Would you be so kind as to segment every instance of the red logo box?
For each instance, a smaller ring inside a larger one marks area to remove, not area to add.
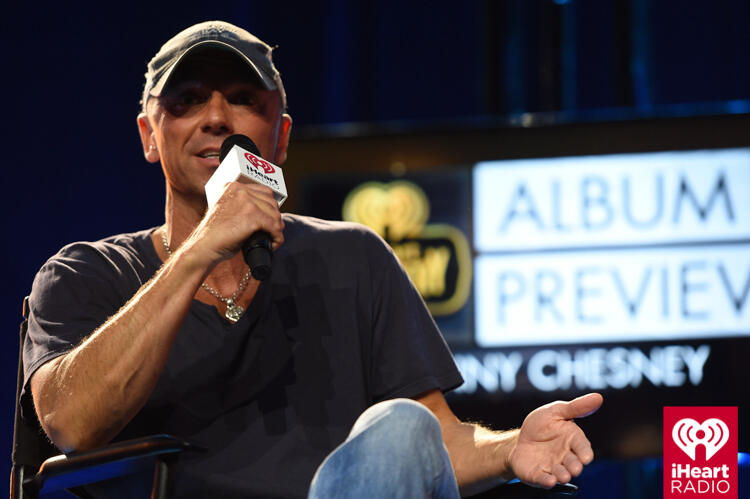
[[[663,491],[665,499],[719,498],[730,499],[738,499],[738,473],[737,459],[738,443],[738,407],[664,407],[663,412],[664,484]]]

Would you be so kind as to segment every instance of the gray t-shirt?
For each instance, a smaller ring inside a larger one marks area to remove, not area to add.
[[[377,235],[362,226],[285,214],[285,244],[274,254],[271,278],[263,282],[244,316],[235,325],[222,318],[214,307],[194,300],[172,348],[168,362],[147,404],[115,440],[159,433],[172,433],[208,447],[208,452],[182,455],[177,465],[177,497],[304,497],[315,470],[329,452],[344,440],[356,418],[373,403],[395,397],[412,397],[431,389],[450,390],[463,382],[451,355],[426,307],[391,251]],[[94,243],[80,242],[66,246],[42,267],[35,279],[31,295],[28,336],[24,348],[25,385],[38,366],[70,350],[128,301],[153,275],[161,264],[150,239],[151,230],[115,236]]]

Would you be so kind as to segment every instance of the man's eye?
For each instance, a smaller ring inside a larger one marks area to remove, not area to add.
[[[186,92],[181,94],[178,98],[178,103],[183,106],[190,106],[198,104],[202,102],[203,100],[200,95],[192,92]]]
[[[166,109],[172,114],[176,116],[181,116],[187,113],[192,109],[202,104],[206,100],[200,93],[189,91],[184,91],[172,96],[167,96],[162,99],[162,101]]]
[[[244,106],[256,106],[256,100],[253,95],[249,94],[240,94],[235,96],[230,100],[234,104]]]

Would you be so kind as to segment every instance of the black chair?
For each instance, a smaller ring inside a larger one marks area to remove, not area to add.
[[[188,450],[200,450],[199,446],[170,435],[156,435],[112,444],[98,449],[61,455],[43,432],[32,407],[23,407],[20,395],[23,383],[23,345],[27,329],[28,296],[23,303],[23,320],[20,331],[19,355],[10,488],[10,499],[35,498],[41,494],[65,489],[80,497],[89,497],[81,486],[101,481],[153,469],[154,477],[151,497],[161,499],[168,497],[169,489],[168,473],[170,460],[178,453]]]

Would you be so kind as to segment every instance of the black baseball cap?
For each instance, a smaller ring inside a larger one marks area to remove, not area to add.
[[[236,55],[240,60],[244,61],[267,90],[278,90],[281,98],[282,108],[286,109],[286,96],[280,75],[272,60],[272,47],[243,29],[223,21],[206,21],[192,26],[182,31],[166,42],[148,64],[142,102],[144,106],[150,97],[160,95],[174,71],[187,56],[202,50],[214,49],[225,50]]]

